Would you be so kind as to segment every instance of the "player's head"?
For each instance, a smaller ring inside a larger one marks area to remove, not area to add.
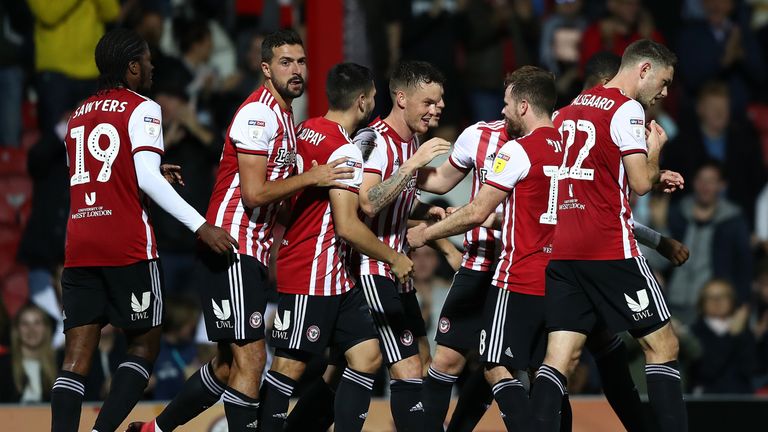
[[[371,70],[366,67],[353,63],[340,63],[331,68],[327,75],[326,86],[326,93],[330,111],[346,111],[353,109],[361,123],[369,119],[375,106],[374,98],[376,91]]]
[[[119,28],[108,32],[99,41],[95,50],[95,61],[100,73],[99,80],[99,90],[104,90],[121,87],[125,87],[141,93],[149,91],[152,83],[152,71],[151,56],[147,43],[133,30]]]
[[[262,43],[261,53],[262,59],[261,67],[266,79],[283,99],[289,101],[302,95],[304,91],[304,83],[307,72],[306,57],[302,41],[300,37],[295,31],[288,29],[277,31],[267,35]]]
[[[524,66],[509,74],[504,82],[505,87],[504,106],[502,113],[505,117],[508,136],[520,136],[526,133],[526,121],[543,118],[551,118],[557,96],[553,73],[534,66]]]
[[[405,121],[412,132],[422,134],[427,132],[432,117],[436,115],[437,107],[443,96],[443,89],[444,77],[442,73],[429,63],[421,61],[404,61],[398,64],[390,79],[389,88],[393,103],[393,110],[402,110]]]
[[[677,59],[676,55],[664,45],[647,39],[643,39],[630,44],[624,52],[619,72],[627,74],[637,81],[636,93],[633,97],[647,109],[661,99],[667,96],[668,87],[672,81],[674,73],[674,69]]]
[[[611,52],[603,51],[592,56],[586,63],[584,69],[584,90],[589,89],[598,85],[603,85],[615,76],[619,69],[621,64],[621,57]]]

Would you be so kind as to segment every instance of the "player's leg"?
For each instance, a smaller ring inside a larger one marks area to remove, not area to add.
[[[677,356],[679,347],[677,338],[670,323],[666,323],[664,326],[639,339],[646,358],[646,378],[650,405],[657,417],[659,427],[661,432],[679,432],[688,430],[687,421],[687,413],[683,397]]]
[[[567,377],[572,371],[586,341],[586,334],[591,332],[597,319],[591,301],[577,281],[573,268],[573,261],[550,261],[546,271],[546,325],[548,330],[546,354],[543,363],[539,368],[532,386],[531,403],[533,418],[533,430],[543,432],[558,432],[561,425],[561,412],[564,397],[567,393]]]
[[[485,377],[487,381],[492,387],[493,395],[499,406],[506,429],[510,432],[515,432],[528,431],[530,427],[530,411],[528,394],[522,382],[514,377],[510,370],[501,365],[495,364],[486,364]]]
[[[474,430],[493,401],[493,395],[490,387],[484,375],[484,367],[480,366],[471,371],[463,386],[446,431],[449,432],[470,432]]]
[[[630,374],[626,347],[622,340],[602,325],[588,336],[586,346],[595,359],[605,396],[611,406],[628,432],[642,432],[646,430],[642,404],[637,390]]]
[[[100,411],[94,427],[96,431],[114,431],[126,417],[143,395],[159,351],[163,309],[163,286],[162,271],[158,260],[151,260],[120,267],[103,268],[102,272],[107,285],[110,298],[108,309],[110,322],[115,326],[124,330],[128,340],[128,349],[125,357],[116,370],[113,376],[109,394]]]
[[[361,431],[367,415],[376,374],[381,367],[382,359],[377,332],[368,306],[360,289],[356,288],[341,295],[341,302],[333,338],[334,347],[345,354],[346,364],[337,388],[334,408],[335,414],[335,432]]]
[[[360,282],[365,298],[370,308],[379,337],[380,348],[384,361],[389,366],[390,376],[390,405],[397,431],[421,431],[423,427],[423,406],[421,400],[423,367],[411,323],[414,317],[407,317],[406,308],[393,281],[383,277],[372,275],[362,275]],[[416,304],[414,309],[418,310],[418,303],[413,294],[405,299]],[[414,308],[413,304],[409,306],[409,310]]]
[[[454,276],[451,287],[442,308],[435,337],[437,344],[436,351],[424,383],[425,428],[430,431],[435,430],[441,431],[449,405],[453,385],[464,368],[466,361],[465,356],[469,351],[477,349],[483,307],[491,281],[491,272],[483,272],[471,270],[461,267]]]
[[[100,329],[107,318],[105,311],[107,301],[106,290],[98,268],[66,268],[61,275],[65,338],[65,352],[62,368],[51,390],[52,432],[73,432],[78,430],[83,396],[85,391],[86,378],[90,370],[92,358],[100,340]]]
[[[261,397],[262,401],[262,408],[259,425],[260,429],[265,432],[282,431],[288,414],[289,400],[293,392],[294,387],[306,368],[306,363],[310,358],[302,352],[297,350],[276,348],[272,364],[266,375]]]
[[[341,365],[329,364],[321,377],[317,377],[308,387],[302,396],[295,404],[286,421],[285,432],[326,432],[334,422],[335,416],[334,408],[336,397],[336,387],[341,378],[341,373],[344,369],[344,361]]]

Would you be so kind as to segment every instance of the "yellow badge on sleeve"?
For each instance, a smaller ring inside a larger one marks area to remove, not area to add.
[[[502,172],[505,168],[507,163],[510,158],[510,156],[506,154],[502,153],[499,153],[495,159],[494,162],[493,167],[493,171],[498,174]]]

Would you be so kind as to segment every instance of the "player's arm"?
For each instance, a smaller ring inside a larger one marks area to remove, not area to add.
[[[423,224],[408,230],[408,244],[413,247],[421,247],[428,241],[463,233],[482,224],[494,212],[497,207],[507,196],[507,192],[486,184],[482,186],[474,200],[468,204],[444,219],[430,226]]]
[[[633,231],[636,238],[641,244],[654,249],[676,266],[680,266],[688,260],[689,254],[688,248],[680,242],[672,238],[664,236],[651,228],[637,222],[635,222]]]
[[[358,218],[358,196],[354,191],[335,188],[331,188],[329,192],[333,220],[336,234],[361,253],[366,255],[373,259],[389,264],[393,275],[403,282],[407,279],[412,270],[412,262],[408,257],[397,252],[379,240],[376,235]]]
[[[157,103],[148,100],[137,106],[128,121],[128,131],[138,187],[164,210],[198,235],[200,239],[215,251],[221,253],[232,250],[232,246],[238,247],[238,242],[222,229],[208,224],[204,218],[175,191],[160,171],[161,155],[164,151],[162,131],[157,125],[162,124],[160,107]]]
[[[470,170],[461,170],[448,159],[444,163],[437,167],[424,167],[419,169],[417,187],[422,190],[432,193],[442,195],[453,189],[467,174]]]
[[[344,163],[347,159],[332,160],[326,165],[318,166],[315,161],[304,161],[307,165],[311,164],[312,168],[299,175],[277,180],[268,180],[267,175],[268,158],[274,149],[274,139],[280,127],[273,111],[263,103],[249,103],[241,108],[234,117],[228,133],[237,153],[238,167],[243,205],[249,208],[256,208],[286,199],[302,189],[311,186],[338,186],[337,180],[351,178],[353,170],[345,166],[336,167]]]
[[[346,158],[340,158],[332,161],[325,165],[319,165],[313,160],[311,169],[301,174],[278,180],[267,180],[267,157],[263,155],[258,155],[242,153],[238,153],[238,166],[241,184],[242,199],[245,206],[252,209],[287,199],[299,191],[307,187],[314,186],[324,187],[331,186],[338,186],[337,180],[350,178],[353,170],[345,166]]]
[[[365,170],[359,196],[360,207],[367,216],[373,217],[395,200],[411,179],[418,169],[428,164],[435,157],[447,153],[450,149],[450,143],[440,138],[433,138],[422,144],[413,156],[404,162],[395,174],[383,181],[381,174],[384,169],[386,161],[383,147],[386,145],[371,129],[367,128],[360,131],[355,137],[355,143],[363,150],[365,163]]]
[[[463,259],[463,255],[450,240],[446,238],[441,239],[438,239],[427,242],[428,245],[442,254],[453,270],[456,271],[460,268]]]
[[[647,130],[644,126],[644,111],[638,102],[632,100],[623,104],[615,113],[611,121],[610,129],[611,137],[621,153],[630,188],[639,195],[646,195],[660,180],[659,160],[660,151],[667,139],[666,132],[654,121],[650,122]]]

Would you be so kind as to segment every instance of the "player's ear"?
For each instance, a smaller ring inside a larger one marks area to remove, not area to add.
[[[395,95],[395,99],[397,104],[399,108],[404,109],[405,109],[406,97],[405,92],[400,90],[398,90]]]
[[[651,70],[651,63],[649,62],[645,62],[641,64],[640,69],[640,76],[643,80]]]
[[[271,79],[271,72],[269,66],[269,64],[265,62],[261,62],[261,66],[262,72],[266,80],[267,79]]]

